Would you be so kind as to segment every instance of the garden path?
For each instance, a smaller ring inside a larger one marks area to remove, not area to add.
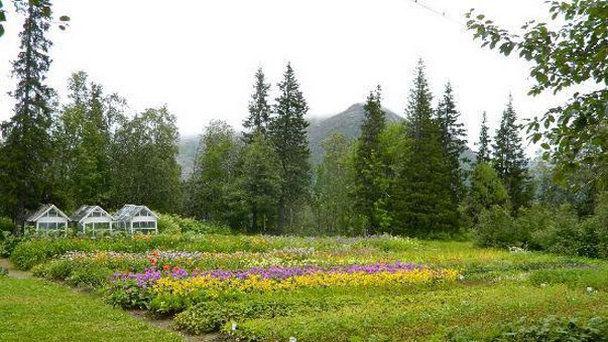
[[[4,258],[0,258],[0,267],[8,270],[8,276],[18,279],[28,279],[33,277],[31,272],[17,270],[14,266],[9,260],[9,259]]]

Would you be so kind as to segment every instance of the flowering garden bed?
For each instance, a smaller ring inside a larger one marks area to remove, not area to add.
[[[608,266],[602,261],[534,253],[476,248],[465,242],[421,241],[384,236],[369,238],[308,238],[249,236],[208,236],[158,236],[108,240],[60,239],[27,241],[18,246],[13,257],[24,268],[31,267],[36,276],[63,282],[67,285],[92,289],[113,306],[146,311],[152,316],[172,319],[174,328],[190,334],[220,333],[240,340],[286,341],[293,337],[300,341],[339,341],[362,340],[391,341],[414,340],[491,340],[507,331],[523,316],[533,321],[553,315],[582,317],[581,323],[595,315],[608,315],[608,280],[605,276]]]

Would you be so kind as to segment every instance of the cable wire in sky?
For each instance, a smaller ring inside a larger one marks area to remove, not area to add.
[[[446,15],[446,12],[435,9],[429,5],[425,4],[420,0],[411,0],[413,3],[435,14],[440,16],[445,19],[454,23],[462,26],[466,26],[464,23],[450,17]]]

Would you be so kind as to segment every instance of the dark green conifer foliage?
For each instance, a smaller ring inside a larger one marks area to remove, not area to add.
[[[477,163],[482,163],[480,162],[486,163],[490,162],[491,158],[490,153],[490,145],[491,143],[489,135],[489,128],[487,122],[487,115],[485,111],[482,116],[482,120],[479,140],[478,145],[479,147],[477,155]]]
[[[277,207],[277,199],[279,194],[280,186],[279,164],[273,147],[269,140],[260,132],[256,132],[252,137],[249,144],[244,147],[240,155],[241,160],[239,185],[242,189],[244,201],[249,212],[249,219],[250,223],[247,228],[248,232],[253,233],[265,233],[270,231],[274,226],[276,221]]]
[[[301,91],[292,66],[288,63],[283,81],[278,84],[279,90],[279,96],[276,100],[273,117],[271,119],[269,133],[276,152],[280,167],[281,185],[278,204],[279,208],[279,219],[278,228],[281,232],[286,223],[286,215],[289,214],[289,224],[293,223],[294,211],[301,201],[308,197],[311,177],[310,156],[306,128],[310,125],[304,117],[309,109]]]
[[[50,132],[53,109],[51,104],[54,92],[45,83],[51,62],[48,52],[52,44],[46,36],[52,21],[50,0],[40,0],[36,1],[14,1],[17,12],[25,15],[25,21],[20,36],[20,51],[16,60],[12,63],[13,67],[12,75],[17,81],[17,87],[11,94],[16,102],[14,114],[8,122],[4,122],[1,127],[3,139],[0,164],[0,184],[1,202],[5,212],[13,218],[21,226],[24,222],[26,211],[34,209],[41,203],[52,201],[52,177],[49,177],[51,161],[54,156]]]
[[[245,142],[250,142],[255,134],[259,133],[266,136],[271,113],[271,109],[267,99],[269,94],[268,93],[270,89],[270,84],[267,84],[265,80],[265,76],[261,67],[260,66],[255,75],[254,92],[249,103],[249,115],[243,124],[245,131],[243,134]]]
[[[433,111],[431,107],[432,96],[426,79],[424,62],[420,61],[418,65],[406,112],[408,121],[407,134],[411,142],[411,148],[408,160],[404,163],[395,197],[396,232],[404,234],[429,235],[440,233],[454,233],[458,228],[458,216],[457,207],[452,199],[450,188],[450,172],[448,160],[441,142],[442,133],[440,124],[433,117]]]
[[[381,100],[381,90],[379,85],[376,90],[371,92],[364,107],[365,111],[365,116],[361,126],[361,134],[358,140],[354,163],[355,167],[355,185],[354,194],[356,206],[360,214],[366,218],[367,222],[367,229],[368,233],[378,233],[386,223],[383,220],[386,197],[386,193],[382,183],[385,176],[385,166],[382,159],[382,154],[380,150],[380,136],[386,125],[385,113],[382,109]]]
[[[520,135],[521,126],[517,122],[516,112],[514,110],[511,96],[509,96],[509,100],[503,114],[500,126],[496,133],[493,146],[493,164],[499,176],[503,182],[506,188],[514,210],[516,210],[523,206],[528,205],[532,195],[527,168],[527,159],[524,152]]]
[[[460,120],[460,114],[457,109],[451,84],[447,82],[443,96],[439,103],[436,113],[436,120],[438,121],[441,131],[441,140],[447,160],[450,176],[450,189],[456,205],[464,198],[465,192],[464,182],[465,178],[465,171],[463,168],[463,163],[468,163],[468,160],[463,160],[462,156],[466,148],[466,130],[463,123]]]

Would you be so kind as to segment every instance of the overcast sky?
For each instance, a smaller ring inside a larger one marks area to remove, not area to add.
[[[73,71],[84,70],[90,74],[91,79],[104,85],[106,91],[118,93],[127,99],[133,112],[167,103],[177,118],[182,135],[199,134],[210,119],[223,119],[238,128],[246,114],[255,70],[262,65],[275,90],[288,61],[292,62],[313,116],[325,116],[341,112],[355,102],[363,102],[370,90],[380,83],[383,88],[384,105],[399,114],[403,113],[417,58],[423,58],[427,64],[429,80],[437,100],[446,81],[452,82],[463,119],[470,133],[469,141],[477,141],[482,111],[487,110],[492,129],[496,128],[509,93],[513,94],[516,109],[522,118],[541,114],[543,110],[562,101],[564,97],[545,96],[530,98],[526,94],[531,84],[528,74],[528,65],[515,57],[507,58],[482,48],[463,27],[464,13],[474,6],[505,27],[516,29],[526,20],[546,17],[547,10],[542,0],[418,0],[423,4],[445,13],[445,18],[408,0],[259,0],[171,1],[149,0],[54,0],[55,15],[69,15],[72,20],[68,31],[52,30],[54,46],[51,52],[54,61],[49,76],[49,83],[65,98],[66,79]],[[21,22],[11,12],[5,36],[0,41],[0,120],[10,118],[13,102],[5,93],[14,88],[14,79],[9,79],[10,63],[18,53],[18,38]]]

